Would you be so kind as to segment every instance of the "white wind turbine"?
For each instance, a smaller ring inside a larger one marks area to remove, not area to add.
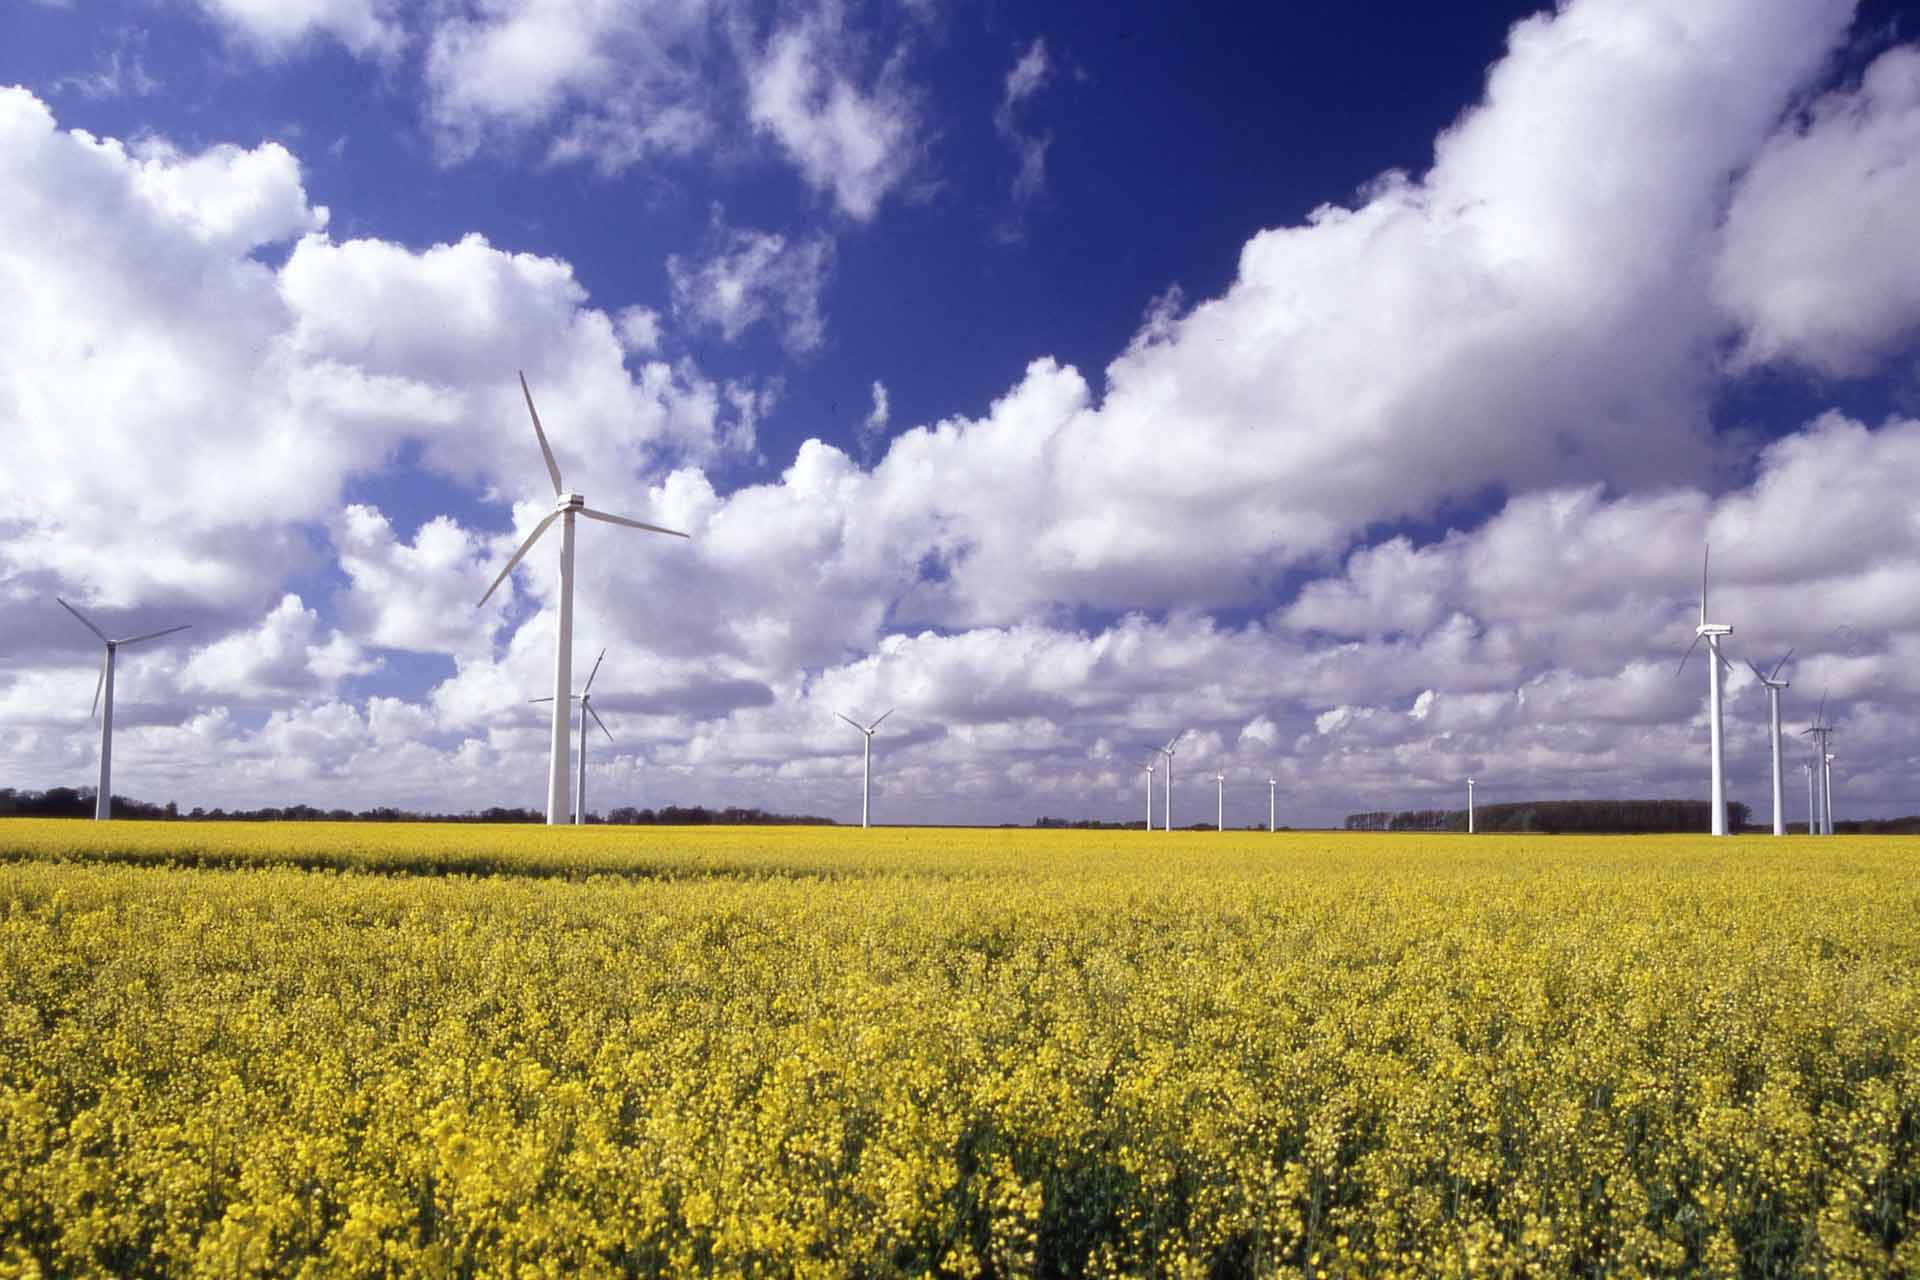
[[[1474,794],[1475,780],[1470,775],[1467,779],[1467,830],[1469,834],[1475,833],[1475,809]]]
[[[1764,674],[1748,659],[1747,664],[1767,690],[1769,702],[1769,721],[1770,725],[1773,835],[1785,836],[1784,787],[1779,691],[1789,687],[1791,682],[1777,679],[1780,671],[1794,653],[1791,647],[1769,673]]]
[[[99,779],[94,818],[102,822],[111,818],[111,794],[110,787],[114,678],[117,649],[122,646],[139,643],[187,629],[192,624],[184,624],[120,639],[112,639],[73,606],[56,596],[56,601],[99,638],[104,646],[103,662],[94,697],[93,714],[100,714],[102,727]]]
[[[1269,830],[1271,834],[1277,831],[1277,778],[1270,776],[1268,781],[1270,793]]]
[[[835,713],[842,719],[864,735],[863,764],[862,829],[869,827],[870,805],[871,752],[873,736],[879,724],[892,714],[895,708],[891,708],[868,726],[840,713]]]
[[[1818,828],[1817,807],[1815,797],[1815,775],[1813,764],[1809,761],[1802,763],[1801,767],[1807,778],[1808,794],[1808,813],[1807,832],[1810,836],[1819,834]]]
[[[578,776],[577,793],[573,818],[574,825],[584,825],[586,811],[587,743],[587,723],[589,716],[612,744],[613,740],[609,731],[590,705],[590,688],[607,651],[603,648],[580,695],[572,695],[571,700],[580,703]],[[535,704],[555,701],[551,696],[529,700]]]
[[[1823,693],[1814,721],[1801,736],[1813,736],[1816,748],[1814,772],[1818,780],[1818,804],[1814,822],[1810,830],[1813,834],[1832,835],[1831,764],[1832,757],[1829,753],[1830,737],[1835,728],[1826,721],[1824,712],[1827,695]]]
[[[568,772],[575,525],[576,515],[614,524],[682,538],[687,534],[588,508],[582,494],[564,491],[558,465],[546,438],[522,372],[520,382],[556,498],[555,508],[537,524],[477,603],[481,607],[555,520],[563,522],[560,551],[560,584],[551,725],[547,825],[563,825],[567,819]]]
[[[1146,825],[1145,830],[1150,833],[1152,829],[1152,811],[1153,789],[1152,785],[1158,762],[1150,760],[1144,767],[1146,788]]]
[[[1224,773],[1216,773],[1217,793],[1217,812],[1216,831],[1224,832]]]
[[[1190,730],[1183,729],[1158,750],[1166,759],[1166,769],[1164,780],[1163,822],[1165,831],[1171,832],[1171,789],[1173,770],[1174,747]]]
[[[1730,664],[1720,651],[1720,639],[1733,633],[1732,625],[1708,623],[1707,618],[1707,572],[1709,549],[1703,560],[1700,617],[1694,642],[1684,654],[1676,674],[1681,670],[1703,637],[1708,643],[1710,756],[1711,760],[1711,833],[1715,836],[1727,835],[1727,812],[1723,760],[1721,666]]]

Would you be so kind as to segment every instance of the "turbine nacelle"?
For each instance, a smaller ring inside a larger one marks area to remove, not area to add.
[[[556,502],[556,510],[563,512],[570,510],[579,511],[585,509],[585,499],[583,494],[570,492],[558,495]]]

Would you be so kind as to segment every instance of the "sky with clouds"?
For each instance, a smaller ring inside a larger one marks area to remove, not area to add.
[[[1839,818],[1920,811],[1920,254],[1920,9],[1869,0],[1584,0],[1531,4],[1192,7],[827,0],[20,0],[0,52],[0,698],[0,786],[91,785],[99,739],[87,716],[99,647],[54,601],[64,596],[119,635],[190,621],[192,630],[123,653],[116,687],[115,792],[183,806],[543,804],[558,548],[546,541],[482,608],[474,602],[553,501],[515,373],[524,370],[568,485],[596,507],[689,532],[687,542],[586,522],[577,543],[575,672],[607,649],[593,700],[616,740],[593,748],[589,805],[738,804],[858,820],[861,738],[835,716],[897,711],[875,738],[877,819],[924,823],[1140,816],[1148,750],[1180,729],[1175,822],[1210,820],[1222,772],[1230,825],[1264,822],[1271,775],[1284,822],[1326,825],[1357,809],[1440,806],[1553,796],[1706,796],[1705,668],[1674,672],[1697,619],[1701,551],[1713,545],[1713,620],[1733,624],[1727,722],[1731,798],[1768,809],[1766,695],[1746,667],[1794,650],[1784,716],[1796,732],[1828,698]],[[1787,812],[1804,815],[1803,738],[1793,738]]]

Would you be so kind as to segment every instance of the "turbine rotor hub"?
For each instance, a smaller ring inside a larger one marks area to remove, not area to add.
[[[566,493],[559,496],[556,502],[556,508],[563,511],[570,510],[578,510],[584,508],[585,502],[584,495],[577,493]]]

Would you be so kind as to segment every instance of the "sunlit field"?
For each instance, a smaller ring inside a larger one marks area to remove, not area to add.
[[[801,829],[658,829],[6,822],[0,830],[0,1274],[1078,1275],[1920,1273],[1920,842],[1869,838],[1819,840]]]

